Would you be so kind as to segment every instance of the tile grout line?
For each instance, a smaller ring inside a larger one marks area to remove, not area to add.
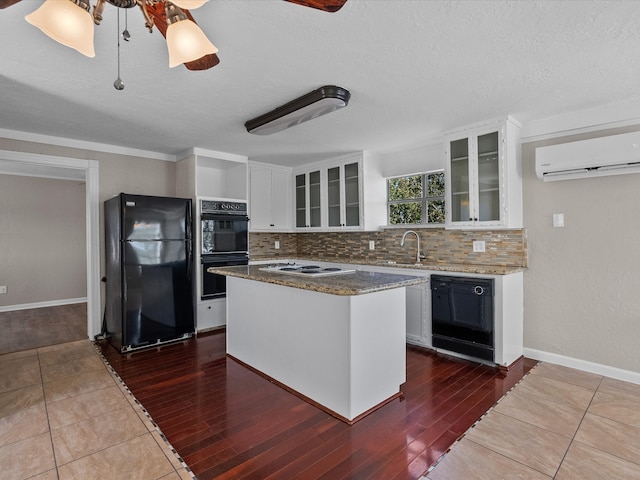
[[[197,480],[197,478],[193,472],[166,437],[157,424],[143,405],[135,396],[123,380],[101,352],[100,348],[96,342],[91,342],[93,345],[96,352],[113,378],[122,386],[128,395],[132,398],[136,405],[151,423],[156,431],[164,442],[166,447],[172,452],[180,464],[191,477],[193,480]],[[166,456],[165,451],[161,452]]]
[[[46,395],[44,387],[44,381],[42,369],[42,365],[40,355],[40,348],[36,349],[36,353],[38,360],[38,365],[40,376],[40,384],[42,391],[44,407],[47,420],[47,424],[49,436],[53,458],[55,471],[56,471],[56,478],[60,478],[58,467],[58,463],[56,455],[56,451],[54,445],[53,438],[53,434],[50,422],[49,414]]]
[[[578,425],[565,452],[560,461],[553,477],[553,479],[556,479],[557,475],[565,460],[569,450],[576,440],[574,440],[590,407],[597,392],[602,384],[604,378],[602,375],[597,387],[595,389],[591,398],[588,405],[587,405]]]

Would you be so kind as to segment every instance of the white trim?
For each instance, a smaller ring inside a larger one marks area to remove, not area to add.
[[[86,160],[10,151],[0,150],[0,160],[25,164],[29,164],[34,167],[44,167],[44,175],[53,178],[62,178],[51,173],[52,169],[60,171],[63,176],[74,179],[78,178],[76,170],[83,171],[85,180],[86,214],[87,296],[87,334],[90,339],[100,332],[101,326],[100,303],[100,253],[99,230],[99,162],[94,160]],[[19,169],[16,174],[21,175]]]
[[[588,109],[572,112],[554,117],[530,121],[521,129],[521,142],[526,143],[577,134],[586,133],[607,129],[636,125],[640,125],[640,98],[619,103],[610,104]]]
[[[32,133],[5,129],[0,128],[0,137],[16,140],[47,144],[59,146],[100,152],[133,156],[176,162],[177,156],[158,152],[138,149],[87,141]]]
[[[80,298],[57,300],[30,303],[28,304],[22,304],[6,306],[0,306],[0,312],[7,312],[49,307],[66,305],[82,303],[87,303],[87,297],[83,297],[85,298]]]
[[[178,153],[175,157],[177,161],[187,158],[193,155],[203,157],[212,158],[218,160],[224,160],[232,162],[248,164],[248,160],[247,156],[224,152],[211,150],[198,147],[193,147],[182,152]]]
[[[580,370],[612,378],[637,384],[640,384],[640,372],[625,370],[610,366],[566,356],[529,348],[524,348],[524,357],[536,360],[555,364]]]
[[[99,235],[100,231],[99,226],[100,212],[99,189],[99,161],[90,161],[86,173],[86,241],[87,275],[87,294],[88,298],[87,305],[88,316],[87,327],[89,338],[92,339],[101,331],[101,317],[100,313],[101,309],[100,294],[100,252]]]

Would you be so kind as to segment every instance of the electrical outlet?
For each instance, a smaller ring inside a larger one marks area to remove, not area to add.
[[[369,243],[369,250],[374,250],[375,248],[375,242],[374,240],[370,240]]]
[[[481,241],[473,241],[473,252],[479,253],[484,252],[485,252],[485,241]]]
[[[0,286],[0,294],[6,294],[7,292],[7,286]]]
[[[279,241],[275,241],[274,246],[275,249],[280,249],[280,243]]]

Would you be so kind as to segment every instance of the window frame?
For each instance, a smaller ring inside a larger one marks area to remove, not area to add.
[[[388,177],[385,179],[386,183],[387,199],[387,226],[392,227],[419,226],[428,226],[441,227],[445,225],[446,217],[446,213],[442,222],[435,223],[429,221],[428,208],[429,202],[440,200],[446,203],[446,182],[444,178],[445,173],[444,169],[437,169],[424,172]],[[415,177],[420,175],[422,184],[422,197],[411,198],[395,200],[390,200],[390,181],[399,178]],[[391,205],[405,204],[406,203],[420,203],[422,208],[422,222],[418,223],[410,223],[394,224],[390,223],[391,218]],[[443,173],[443,194],[436,196],[428,196],[428,175]]]

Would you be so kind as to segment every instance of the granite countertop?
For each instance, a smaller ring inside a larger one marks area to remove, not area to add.
[[[486,275],[507,275],[525,271],[527,267],[517,266],[506,266],[474,264],[429,264],[425,263],[415,264],[411,264],[397,263],[385,261],[369,261],[361,259],[357,260],[340,258],[325,258],[313,257],[296,256],[292,257],[251,257],[251,261],[271,261],[274,263],[290,261],[296,260],[302,262],[321,262],[358,265],[365,266],[386,267],[400,269],[449,272],[466,273]]]
[[[250,265],[248,266],[216,267],[207,268],[208,272],[291,287],[336,295],[346,296],[359,295],[385,290],[403,287],[427,282],[427,277],[422,277],[378,272],[358,271],[351,273],[313,277],[308,278],[299,276],[261,270],[264,265]]]

